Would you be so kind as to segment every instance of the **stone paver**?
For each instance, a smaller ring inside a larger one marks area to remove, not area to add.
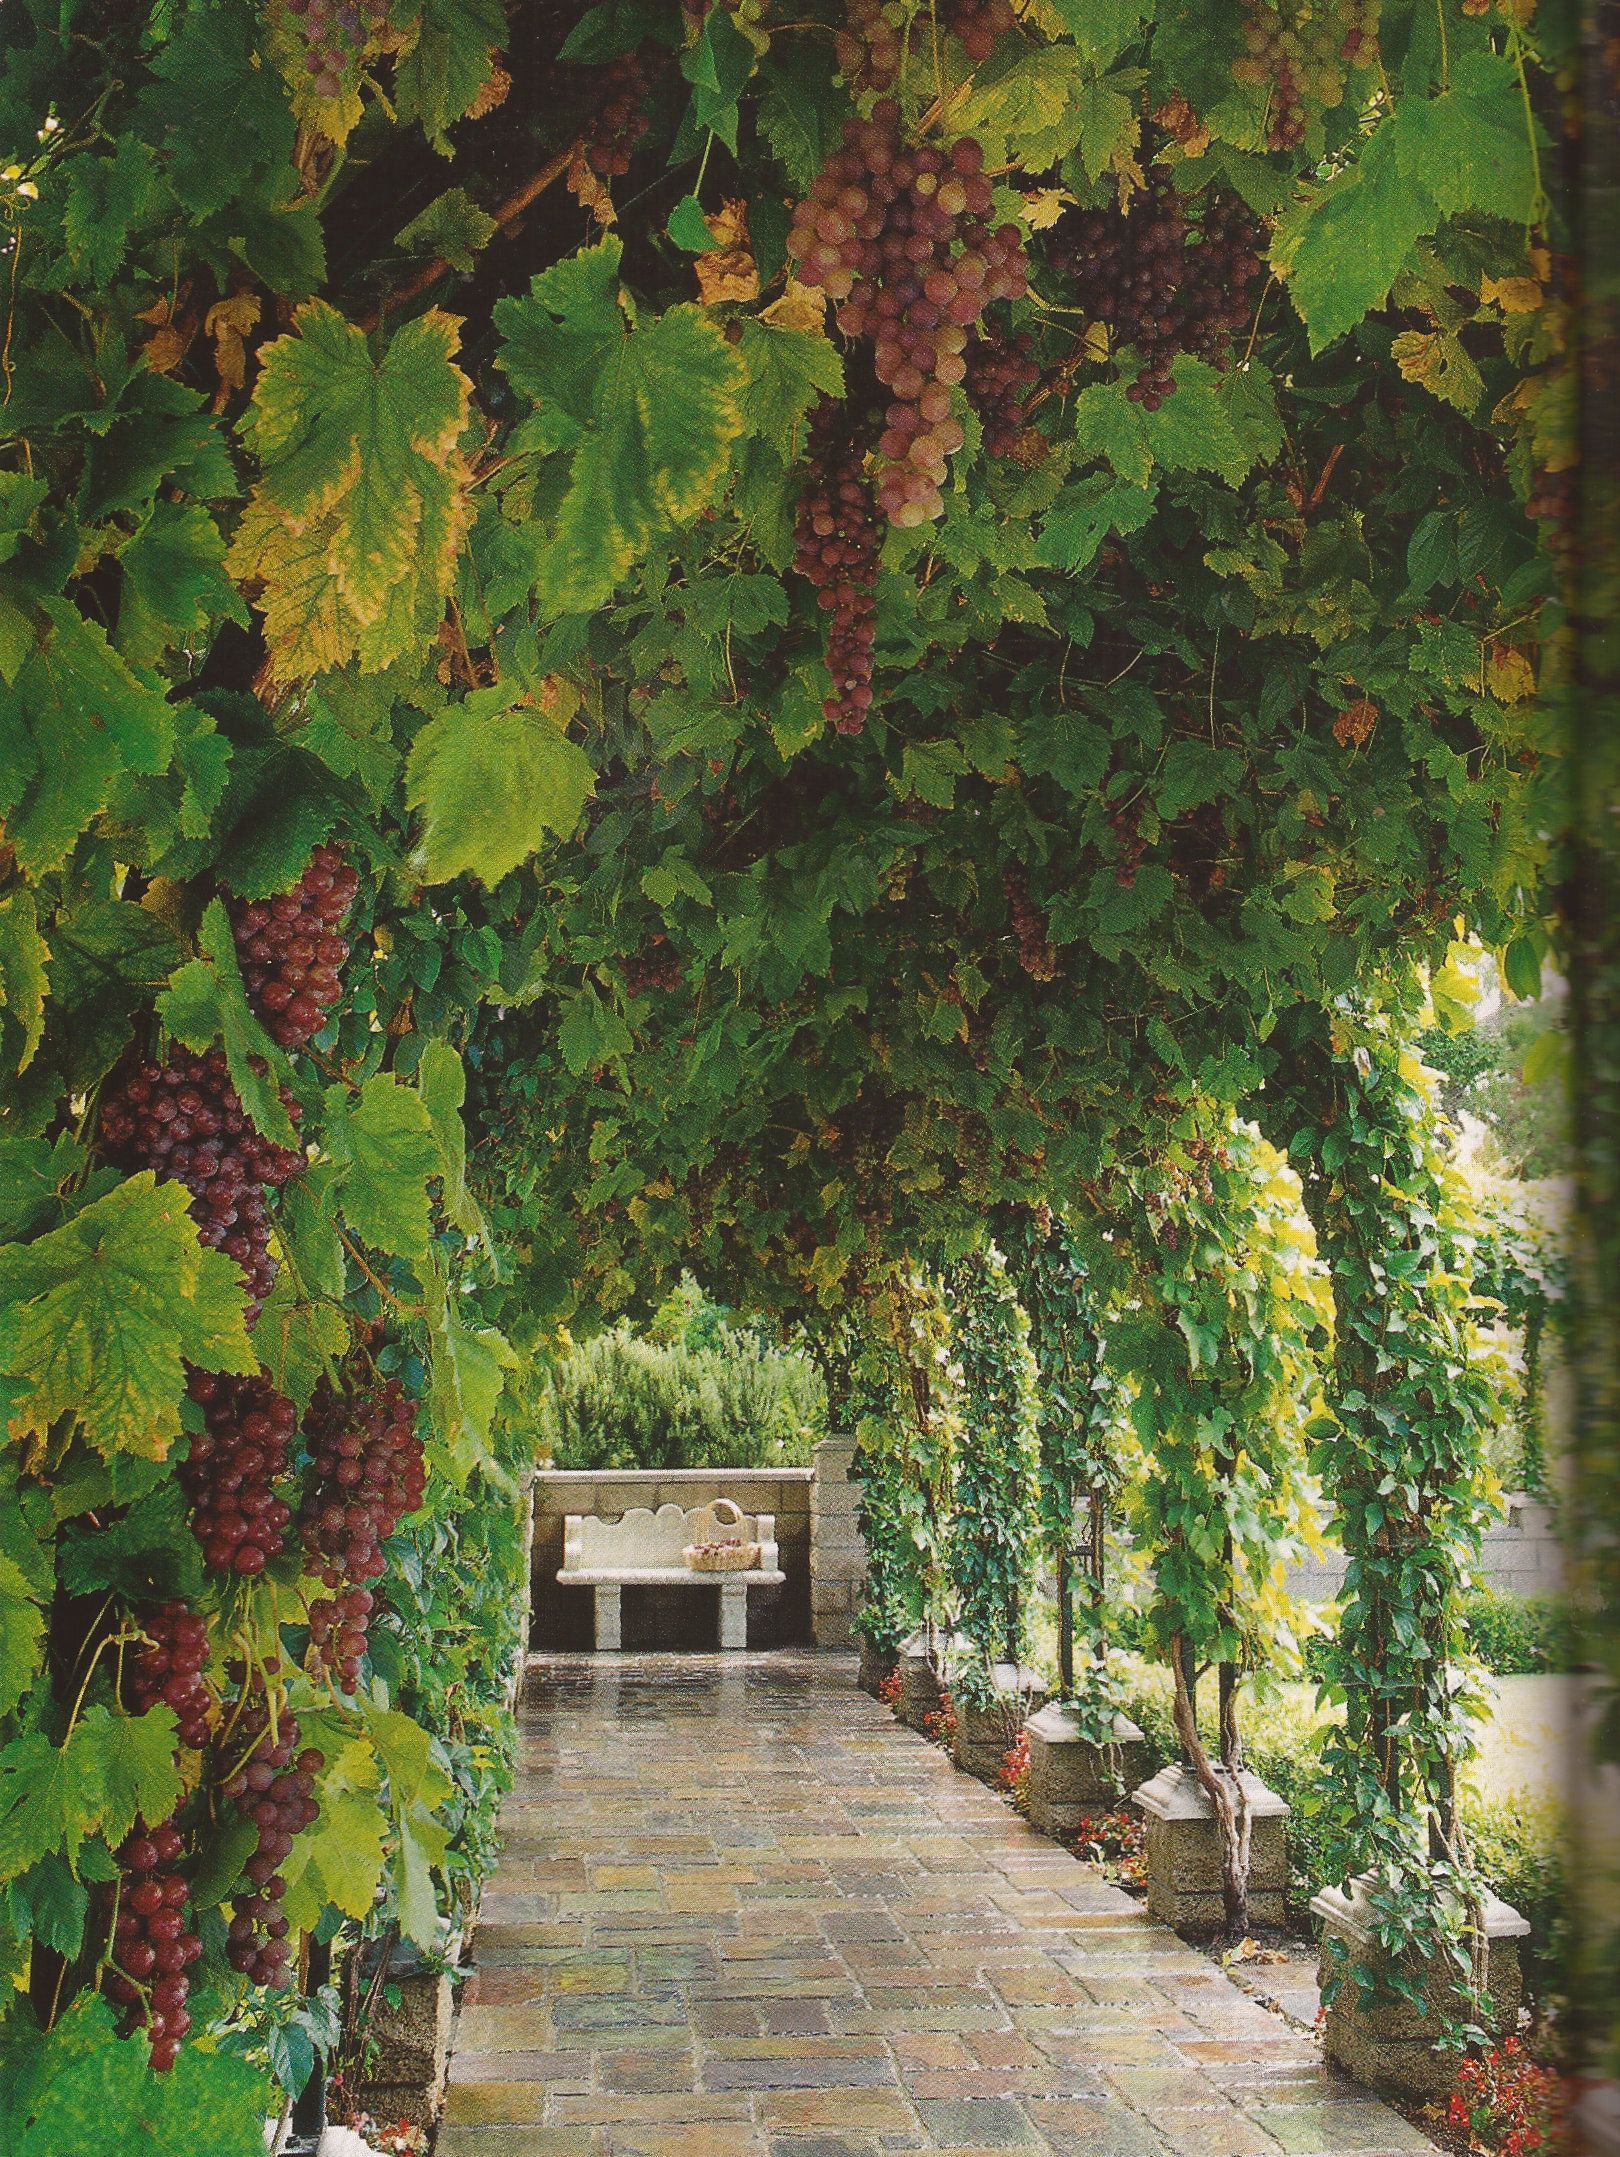
[[[1138,1903],[1048,1842],[855,1687],[845,1657],[778,1655],[547,1657],[531,1667],[517,1784],[503,1814],[504,1860],[487,1893],[458,2023],[437,2157],[887,2157],[899,2151],[1081,2153],[1088,2157],[1397,2157],[1435,2145],[1326,2067],[1313,2041],[1235,1986],[1210,1960],[1146,1919]]]

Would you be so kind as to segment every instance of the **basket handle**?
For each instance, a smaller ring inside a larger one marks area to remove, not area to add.
[[[712,1502],[710,1510],[716,1526],[741,1527],[747,1516],[732,1498],[721,1496]]]

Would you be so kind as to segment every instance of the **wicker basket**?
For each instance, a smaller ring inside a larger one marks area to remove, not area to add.
[[[709,1532],[702,1541],[685,1547],[683,1554],[687,1566],[696,1572],[722,1573],[755,1569],[759,1563],[760,1549],[757,1542],[744,1541],[726,1530],[741,1529],[747,1517],[733,1500],[721,1497],[705,1509],[705,1525]]]

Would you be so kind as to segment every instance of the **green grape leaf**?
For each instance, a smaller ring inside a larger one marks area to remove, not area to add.
[[[0,812],[5,818],[7,840],[24,872],[34,877],[62,866],[75,845],[109,803],[115,779],[124,772],[157,773],[166,768],[174,742],[173,718],[161,690],[140,679],[108,644],[104,632],[63,599],[42,602],[50,633],[24,660],[10,689],[0,683]]]
[[[107,1457],[122,1450],[161,1461],[180,1430],[185,1363],[205,1369],[249,1374],[258,1366],[244,1326],[241,1273],[232,1259],[200,1246],[182,1187],[142,1171],[89,1204],[64,1225],[29,1244],[0,1247],[0,1368],[15,1378],[8,1419],[13,1437],[43,1444],[58,1418],[71,1417],[90,1446]]]
[[[431,1219],[429,1181],[443,1174],[445,1165],[429,1110],[419,1094],[389,1072],[368,1077],[352,1104],[344,1088],[334,1085],[326,1094],[327,1144],[344,1171],[337,1193],[346,1223],[363,1241],[388,1255],[419,1262],[427,1256]]]
[[[388,1817],[379,1804],[381,1781],[376,1753],[366,1738],[353,1738],[332,1752],[316,1783],[315,1794],[322,1809],[315,1823],[299,1835],[281,1870],[287,1883],[285,1910],[293,1927],[313,1928],[328,1903],[354,1919],[369,1912],[386,1864],[385,1838]]]
[[[1094,68],[1101,70],[1111,65],[1128,44],[1135,42],[1150,11],[1147,0],[1053,0],[1054,9],[1077,46]]]
[[[447,129],[469,112],[492,80],[497,52],[510,35],[505,12],[499,0],[421,0],[413,35],[396,64],[393,91],[400,118],[420,122],[428,138],[445,156],[452,152]]]
[[[463,187],[457,186],[446,190],[397,234],[396,245],[408,256],[444,259],[453,268],[464,273],[471,270],[476,257],[498,229],[496,220],[477,204]]]
[[[158,1015],[171,1033],[193,1051],[201,1052],[222,1041],[231,1079],[244,1108],[258,1130],[279,1146],[297,1148],[298,1135],[280,1095],[280,1086],[291,1086],[292,1070],[287,1056],[266,1032],[247,1002],[229,918],[217,896],[208,903],[198,934],[199,956],[181,967],[157,1002]]]
[[[499,1330],[468,1323],[457,1310],[457,1296],[442,1272],[436,1272],[428,1304],[432,1350],[429,1404],[433,1449],[444,1461],[459,1488],[490,1453],[493,1419],[508,1371],[516,1367],[516,1353]]]
[[[324,302],[314,300],[297,311],[293,331],[262,348],[254,401],[243,430],[262,470],[229,555],[233,575],[258,586],[266,635],[279,670],[290,679],[358,657],[377,672],[418,644],[437,624],[466,520],[466,466],[457,445],[468,419],[470,384],[453,362],[459,324],[436,308],[401,327],[374,361],[365,335]]]
[[[93,1832],[99,1813],[99,1792],[80,1788],[70,1745],[56,1746],[41,1732],[28,1730],[0,1750],[0,1880],[10,1880],[30,1870],[45,1854],[62,1851],[73,1859],[84,1836]]]
[[[1087,69],[1082,54],[1069,44],[1012,47],[1011,40],[975,71],[972,89],[952,122],[959,131],[978,138],[992,167],[1016,164],[1037,172],[1061,159],[1079,144],[1086,121]]]
[[[214,519],[200,502],[176,503],[160,499],[118,556],[122,582],[115,641],[119,652],[135,666],[153,666],[178,643],[202,639],[218,622],[229,620],[246,627],[249,613],[225,571],[226,543]]]
[[[135,1717],[97,1705],[85,1710],[70,1745],[76,1775],[99,1791],[101,1803],[96,1828],[113,1847],[128,1834],[138,1818],[150,1827],[170,1817],[186,1785],[176,1754],[176,1719],[173,1709],[160,1704]]]
[[[7,1886],[6,1898],[11,1926],[21,1941],[34,1940],[70,1960],[79,1951],[89,1907],[89,1892],[62,1856],[50,1852]]]
[[[758,320],[743,323],[739,348],[749,372],[741,403],[749,436],[764,436],[786,461],[796,455],[802,443],[805,422],[819,395],[840,397],[844,387],[842,358],[828,336],[811,331],[776,328]]]
[[[0,897],[0,1010],[5,1010],[21,1032],[21,1044],[12,1066],[18,1073],[28,1068],[43,1037],[45,1004],[48,991],[49,947],[40,933],[34,895],[24,888]]]
[[[1092,563],[1111,530],[1125,536],[1145,525],[1156,503],[1157,481],[1150,478],[1145,486],[1097,471],[1069,483],[1043,521],[1036,549],[1036,561],[1074,573]]]
[[[533,435],[537,448],[573,447],[592,418],[601,372],[619,348],[626,328],[618,297],[622,242],[611,234],[595,245],[564,259],[535,276],[526,295],[506,297],[497,302],[492,315],[501,340],[495,359],[515,390],[536,405]]]
[[[731,445],[743,428],[744,364],[718,325],[696,306],[680,305],[624,334],[603,364],[596,387],[592,420],[580,440],[555,523],[543,593],[552,613],[584,610],[604,602],[657,535],[693,520],[719,493],[729,468]]]
[[[434,1037],[425,1044],[417,1070],[417,1087],[430,1116],[443,1161],[443,1204],[446,1215],[456,1227],[488,1244],[490,1240],[487,1223],[466,1179],[466,1137],[462,1114],[466,1093],[466,1074],[461,1055],[446,1041]]]
[[[415,865],[424,882],[437,883],[467,873],[492,886],[539,850],[548,833],[565,839],[577,825],[595,778],[586,752],[562,731],[577,698],[548,713],[529,701],[512,706],[507,692],[496,688],[477,691],[427,721],[412,744],[406,775],[406,798],[422,815]]]
[[[46,1628],[43,1604],[46,1600],[15,1559],[0,1548],[0,1716],[8,1715],[34,1684],[40,1668],[40,1650]]]

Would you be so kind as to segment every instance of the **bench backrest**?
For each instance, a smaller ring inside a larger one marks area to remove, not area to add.
[[[710,1538],[712,1531],[707,1507],[688,1510],[670,1502],[654,1510],[634,1507],[615,1520],[588,1515],[567,1515],[565,1520],[564,1571],[682,1567],[686,1546]],[[774,1515],[764,1513],[745,1517],[741,1525],[720,1531],[726,1537],[761,1544],[760,1567],[774,1570],[777,1565]]]

